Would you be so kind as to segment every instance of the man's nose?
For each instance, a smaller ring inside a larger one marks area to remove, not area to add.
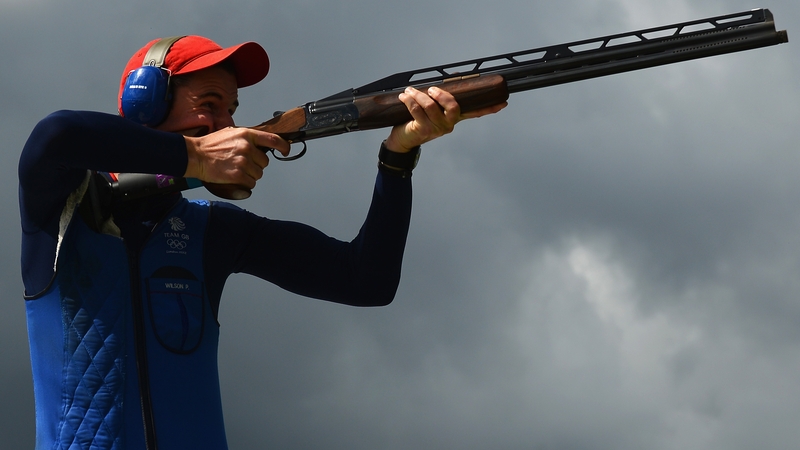
[[[223,129],[223,128],[235,126],[234,119],[230,113],[222,113],[216,118],[215,123],[217,129]]]

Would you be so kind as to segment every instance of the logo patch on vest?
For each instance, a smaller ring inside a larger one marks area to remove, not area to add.
[[[178,217],[171,217],[168,221],[171,231],[165,232],[163,233],[166,245],[166,253],[171,254],[187,254],[186,250],[189,244],[190,238],[189,234],[185,232],[186,228],[186,224]]]

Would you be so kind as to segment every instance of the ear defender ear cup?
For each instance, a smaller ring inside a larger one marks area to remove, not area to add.
[[[132,71],[128,76],[122,95],[121,101],[123,116],[141,125],[156,126],[165,119],[169,104],[169,73],[161,68],[153,66],[144,66]]]
[[[171,100],[169,83],[170,71],[164,68],[166,56],[173,43],[185,36],[176,36],[161,39],[152,45],[145,56],[141,67],[134,70],[129,73],[121,94],[121,111],[123,116],[139,124],[152,127],[158,125],[166,118]]]

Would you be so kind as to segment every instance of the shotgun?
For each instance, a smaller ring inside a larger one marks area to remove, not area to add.
[[[332,96],[282,112],[277,112],[272,119],[251,128],[277,134],[291,143],[303,143],[303,149],[293,156],[283,157],[272,152],[276,159],[285,161],[295,160],[307,153],[306,141],[350,132],[395,126],[413,119],[398,96],[408,85],[423,90],[434,85],[453,94],[464,112],[505,102],[509,94],[678,62],[770,46],[788,42],[787,31],[776,31],[773,14],[766,8],[747,11],[642,30],[431,67],[392,75],[355,89],[348,89]],[[159,192],[169,192],[200,186],[199,181],[176,178],[165,181],[164,176],[121,176],[119,181],[112,183],[113,197],[120,200],[137,198]],[[241,199],[249,197],[251,191],[234,186],[205,184],[209,191],[222,198]]]

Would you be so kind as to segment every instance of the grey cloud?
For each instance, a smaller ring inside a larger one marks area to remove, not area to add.
[[[793,41],[786,45],[514,95],[508,108],[499,115],[461,124],[454,134],[425,146],[415,177],[415,205],[402,283],[394,304],[380,309],[356,309],[299,298],[247,277],[232,277],[223,300],[220,362],[230,448],[656,448],[784,448],[797,441],[798,304],[798,114],[797,50]],[[285,109],[404,70],[748,9],[753,5],[731,0],[696,7],[683,2],[570,1],[557,3],[351,2],[266,4],[262,2],[140,2],[123,5],[96,2],[0,4],[2,121],[5,210],[17,211],[15,161],[30,130],[42,116],[58,108],[113,110],[119,73],[129,54],[153,37],[183,33],[203,33],[226,45],[252,39],[266,45],[274,65],[266,81],[243,91],[237,122],[256,125],[278,109]],[[310,143],[309,155],[295,163],[273,163],[246,208],[271,217],[303,221],[345,240],[357,232],[370,197],[380,132],[358,133]],[[19,229],[15,213],[4,215],[0,283],[6,303],[0,316],[1,398],[16,411],[2,415],[0,428],[11,448],[33,448],[33,404],[19,268]],[[768,5],[792,40],[800,8],[787,0]]]

